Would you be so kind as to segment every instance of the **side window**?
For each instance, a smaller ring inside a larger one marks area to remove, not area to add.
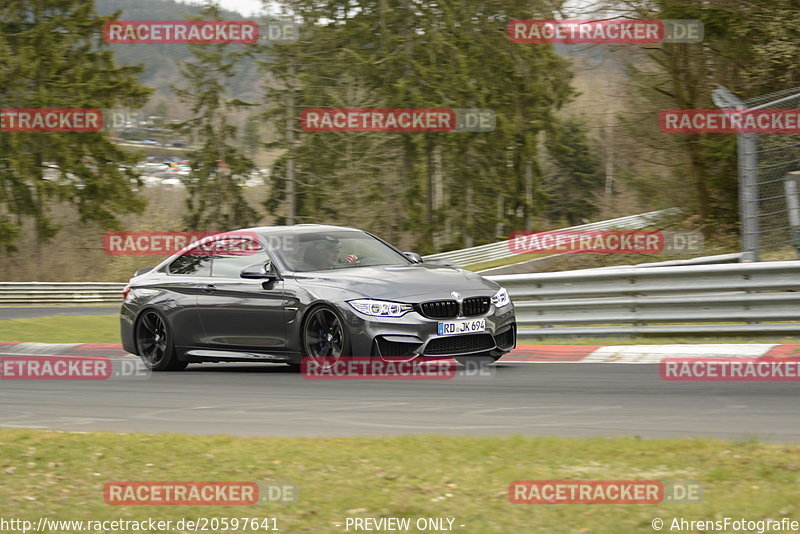
[[[168,271],[170,275],[199,276],[211,276],[211,270],[212,256],[203,254],[195,253],[190,251],[175,259],[169,266]]]
[[[252,241],[245,241],[251,245],[241,245],[243,240],[227,240],[223,242],[214,256],[212,271],[212,277],[239,278],[241,270],[245,267],[259,263],[263,264],[270,260],[268,255],[259,245],[256,249],[252,245]],[[234,252],[227,254],[223,253],[229,245]]]

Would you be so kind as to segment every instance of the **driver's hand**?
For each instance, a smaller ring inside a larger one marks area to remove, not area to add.
[[[353,255],[348,255],[343,258],[343,262],[348,263],[356,263],[359,261],[358,260],[357,256]]]

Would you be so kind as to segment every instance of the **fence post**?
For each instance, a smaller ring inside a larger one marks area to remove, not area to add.
[[[787,206],[789,220],[792,237],[792,242],[800,258],[800,200],[798,197],[797,180],[800,179],[800,171],[795,171],[784,174],[784,184]]]
[[[757,156],[757,134],[749,133],[738,134],[737,143],[740,185],[739,196],[740,204],[741,236],[742,262],[759,262],[760,245],[759,240],[760,235],[758,209]]]
[[[742,262],[748,262],[759,261],[759,229],[758,206],[757,143],[756,134],[740,133],[737,137],[737,145],[739,176],[739,193],[740,213]],[[712,93],[712,100],[719,108],[727,110],[742,110],[747,108],[745,103],[724,86],[718,86]]]

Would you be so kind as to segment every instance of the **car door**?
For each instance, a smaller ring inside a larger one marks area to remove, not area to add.
[[[193,249],[174,259],[160,275],[152,281],[151,285],[163,293],[162,301],[157,307],[166,314],[173,330],[174,345],[181,347],[195,346],[201,343],[205,333],[196,308],[197,298],[202,292],[202,288],[206,286],[211,273],[212,255],[204,254]]]
[[[264,352],[280,351],[286,347],[286,333],[284,317],[284,286],[282,280],[266,279],[245,279],[240,277],[240,270],[247,266],[270,261],[270,257],[261,245],[257,244],[242,252],[243,247],[216,243],[213,258],[211,274],[198,296],[197,308],[205,333],[202,345],[211,349],[226,350],[248,350]],[[225,238],[230,243],[241,238]]]

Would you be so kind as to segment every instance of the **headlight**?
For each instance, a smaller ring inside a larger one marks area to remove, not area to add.
[[[511,303],[510,298],[506,289],[501,287],[499,291],[490,299],[493,305],[498,308],[505,306]]]
[[[413,305],[386,301],[369,299],[355,299],[347,302],[356,310],[367,315],[381,317],[400,317],[413,310]]]

